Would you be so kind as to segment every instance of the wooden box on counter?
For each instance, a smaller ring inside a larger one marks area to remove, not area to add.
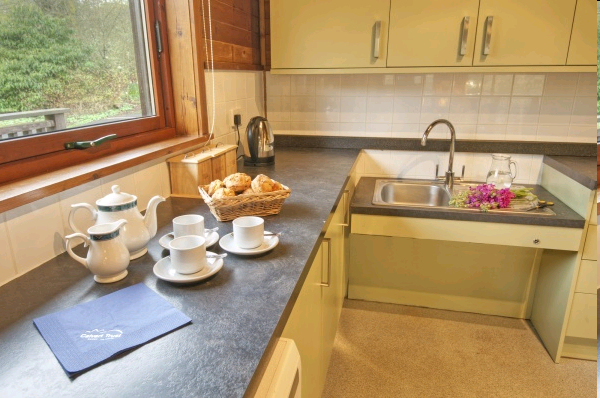
[[[233,145],[222,145],[224,146],[202,148],[186,154],[177,156],[167,160],[169,164],[172,197],[188,197],[201,198],[198,188],[199,185],[205,185],[216,179],[223,179],[227,176],[237,172],[236,153],[237,146]]]

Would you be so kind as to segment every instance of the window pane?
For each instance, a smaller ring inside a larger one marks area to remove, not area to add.
[[[0,0],[0,140],[100,124],[129,120],[156,115],[148,54],[147,26],[145,22],[143,0]]]

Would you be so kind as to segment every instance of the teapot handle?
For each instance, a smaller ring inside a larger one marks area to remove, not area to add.
[[[84,233],[79,228],[75,226],[74,217],[76,211],[80,208],[84,208],[88,210],[92,215],[93,220],[96,221],[98,215],[96,209],[92,206],[86,203],[75,204],[71,205],[71,210],[68,218],[68,222],[72,230],[77,233],[82,234]]]
[[[80,238],[84,240],[86,246],[90,245],[90,239],[85,235],[81,233],[75,233],[65,237],[65,244],[66,250],[71,257],[88,268],[87,260],[77,255],[73,252],[71,247],[71,243],[74,238]]]
[[[518,168],[517,167],[517,163],[515,161],[511,161],[509,165],[509,167],[513,165],[515,170],[513,174],[511,168],[511,176],[513,180],[516,179],[517,175]]]

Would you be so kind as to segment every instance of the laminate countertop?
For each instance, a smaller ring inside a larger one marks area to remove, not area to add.
[[[340,201],[343,186],[359,152],[355,150],[281,148],[276,151],[276,165],[267,167],[247,168],[240,166],[239,170],[251,175],[266,174],[290,187],[292,192],[279,215],[266,217],[266,230],[283,233],[278,247],[262,256],[250,257],[227,256],[221,271],[206,281],[191,285],[174,285],[156,278],[152,270],[155,263],[169,253],[158,244],[160,236],[172,231],[171,220],[178,215],[193,213],[204,215],[206,228],[218,226],[220,236],[231,232],[231,223],[217,222],[201,199],[170,198],[158,206],[158,232],[148,245],[148,254],[130,263],[128,277],[114,284],[96,284],[88,270],[64,253],[0,288],[0,397],[233,397],[252,396],[276,342],[282,331],[326,229],[328,217]],[[191,318],[192,323],[85,372],[74,379],[69,379],[33,324],[34,318],[89,301],[137,283],[143,283]],[[369,200],[359,184],[353,204],[356,213],[358,200]],[[218,253],[223,253],[218,244],[208,249]]]
[[[230,254],[224,261],[224,268],[209,280],[193,285],[174,285],[156,278],[152,270],[155,263],[169,253],[158,245],[159,237],[172,231],[171,221],[175,216],[192,213],[204,215],[206,228],[218,226],[220,237],[232,231],[231,223],[217,222],[201,199],[170,198],[158,206],[158,232],[148,245],[149,253],[130,263],[128,276],[121,281],[105,285],[95,283],[89,271],[64,253],[0,288],[0,397],[234,397],[251,396],[263,372],[275,342],[280,335],[318,248],[329,214],[339,200],[343,185],[358,154],[358,150],[302,149],[281,149],[276,151],[276,165],[267,167],[239,168],[252,176],[263,172],[291,188],[292,192],[279,215],[266,217],[265,229],[283,233],[278,246],[264,256],[240,257]],[[74,378],[69,379],[33,324],[34,318],[89,301],[137,283],[144,283],[193,320],[191,324],[119,356]],[[208,250],[223,252],[217,244]]]

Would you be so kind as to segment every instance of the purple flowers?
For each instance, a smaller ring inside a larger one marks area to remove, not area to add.
[[[508,188],[498,189],[492,184],[482,184],[475,187],[469,187],[469,190],[461,192],[454,198],[450,201],[450,205],[453,205],[457,207],[478,208],[483,211],[487,211],[491,209],[506,208],[510,206],[511,199],[515,198],[515,194]]]

